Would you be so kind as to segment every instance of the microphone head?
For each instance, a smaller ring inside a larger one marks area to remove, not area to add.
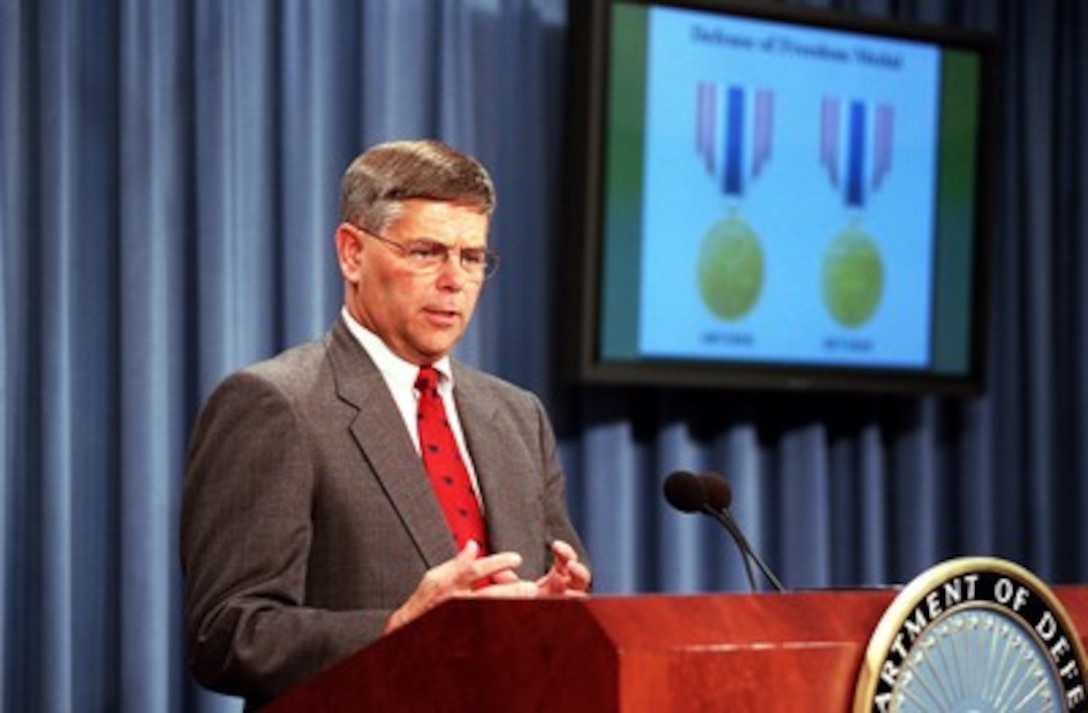
[[[698,478],[702,483],[707,493],[707,499],[711,507],[719,511],[727,510],[731,506],[732,494],[731,486],[728,480],[723,476],[713,472],[705,471],[699,474]]]
[[[663,490],[666,500],[675,508],[683,512],[700,512],[708,500],[708,492],[703,480],[691,472],[683,471],[677,471],[670,474],[664,481]]]

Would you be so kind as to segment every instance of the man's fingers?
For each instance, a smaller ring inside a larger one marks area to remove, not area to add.
[[[509,573],[515,580],[519,578],[511,571],[523,564],[521,555],[511,552],[502,552],[475,559],[465,564],[456,574],[456,585],[462,589],[472,587],[478,580],[493,578],[501,573],[505,579],[505,573]]]
[[[524,584],[536,591],[531,583],[523,583],[513,570],[522,565],[522,557],[517,553],[503,552],[479,558],[479,545],[470,540],[457,555],[426,572],[409,599],[392,613],[385,626],[386,633],[397,629],[450,598],[478,595],[486,589],[498,588],[482,596],[526,597],[528,593],[522,591]],[[478,582],[484,585],[474,593],[473,588]]]
[[[558,562],[565,563],[579,560],[576,550],[568,543],[562,540],[554,540],[551,545],[552,552]]]
[[[473,591],[473,597],[493,599],[521,599],[536,598],[539,594],[538,587],[532,582],[519,579],[511,582],[493,583]]]
[[[510,570],[503,570],[492,575],[491,581],[497,584],[515,582],[520,581],[519,576],[514,572]]]
[[[552,572],[563,579],[566,589],[584,590],[588,589],[592,576],[589,568],[579,561],[577,551],[567,542],[560,540],[556,540],[552,542],[551,548],[555,559]]]
[[[578,561],[573,561],[568,564],[567,569],[568,576],[570,577],[570,588],[581,590],[586,590],[590,584],[592,576],[588,568],[582,563]]]
[[[469,539],[464,546],[453,559],[453,561],[464,565],[470,564],[478,558],[480,549],[479,545],[476,541]]]

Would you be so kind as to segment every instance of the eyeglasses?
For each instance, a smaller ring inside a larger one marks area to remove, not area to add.
[[[460,267],[473,279],[482,280],[494,275],[499,266],[500,258],[498,253],[481,248],[462,248],[456,249],[437,241],[426,239],[416,239],[403,243],[395,241],[359,228],[361,232],[397,250],[416,271],[423,273],[435,272],[447,263],[452,252],[457,252]]]

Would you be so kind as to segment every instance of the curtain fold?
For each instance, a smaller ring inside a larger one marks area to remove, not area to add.
[[[731,478],[734,514],[754,547],[792,588],[864,586],[905,581],[942,559],[967,554],[1007,556],[1054,583],[1088,580],[1088,530],[1077,525],[1088,503],[1084,422],[1088,414],[1088,145],[1082,135],[1088,112],[1088,11],[1080,1],[827,0],[791,3],[995,32],[1001,43],[1000,108],[991,250],[987,392],[978,398],[884,397],[579,387],[565,380],[558,356],[572,336],[563,296],[574,280],[563,237],[576,218],[563,212],[567,18],[565,0],[283,0],[261,4],[236,0],[0,0],[0,467],[0,597],[0,710],[228,711],[239,703],[197,689],[186,672],[176,526],[188,433],[202,400],[225,373],[325,331],[343,299],[332,243],[340,172],[363,146],[390,138],[436,136],[479,156],[492,169],[500,195],[491,235],[504,263],[486,291],[457,356],[539,392],[553,412],[573,515],[590,549],[599,594],[748,590],[737,548],[712,520],[675,513],[662,499],[661,482],[673,470],[717,471]]]

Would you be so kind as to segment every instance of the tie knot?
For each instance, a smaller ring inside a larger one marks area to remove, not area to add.
[[[415,384],[416,389],[422,392],[436,389],[438,382],[438,372],[432,367],[421,367],[418,374]]]

